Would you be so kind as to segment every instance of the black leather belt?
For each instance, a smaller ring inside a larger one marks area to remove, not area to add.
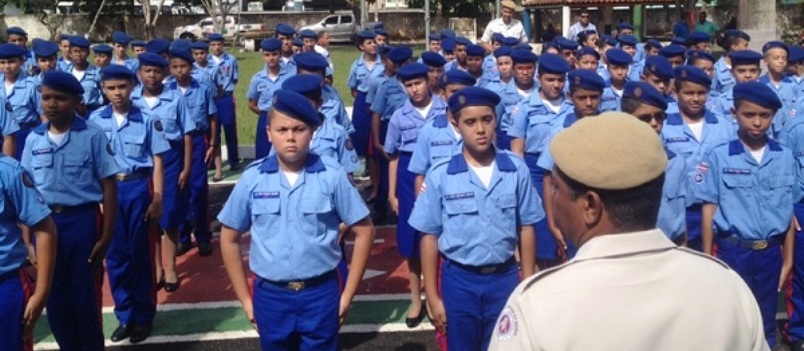
[[[118,181],[122,182],[145,179],[150,176],[150,171],[136,171],[138,172],[130,173],[117,173],[114,178]]]
[[[49,205],[49,207],[53,213],[58,214],[77,212],[95,208],[99,207],[97,203],[88,203],[86,204],[78,205],[74,206],[64,205]]]
[[[302,280],[290,281],[273,281],[260,277],[263,282],[276,286],[288,289],[294,291],[299,291],[319,285],[333,278],[332,277],[337,273],[333,270],[318,276]]]
[[[764,250],[781,244],[784,240],[784,235],[776,235],[769,238],[765,240],[753,240],[741,239],[735,234],[727,235],[718,236],[718,240],[722,241],[731,245],[739,247],[757,251]]]
[[[490,265],[478,266],[465,265],[457,262],[453,260],[448,260],[450,264],[455,266],[463,270],[478,274],[485,275],[497,273],[506,271],[516,264],[516,260],[512,257],[503,263]]]

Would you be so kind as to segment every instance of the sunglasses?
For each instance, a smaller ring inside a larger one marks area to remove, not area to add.
[[[647,115],[642,115],[636,116],[640,121],[648,123],[652,120],[655,120],[660,123],[664,121],[667,117],[666,113],[664,112],[660,112],[655,114]]]
[[[579,17],[583,18],[587,18],[590,16],[586,15],[582,15]]]

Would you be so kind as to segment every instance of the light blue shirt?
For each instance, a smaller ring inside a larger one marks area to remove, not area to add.
[[[62,56],[60,56],[57,60],[57,69],[65,72],[69,71],[74,64],[70,61],[68,61]]]
[[[222,87],[222,83],[221,78],[219,71],[218,66],[208,58],[207,65],[202,68],[196,61],[194,64],[194,71],[200,71],[204,72],[209,76],[211,81],[215,87],[214,92],[217,97],[218,89]]]
[[[239,79],[239,73],[237,59],[230,54],[224,53],[221,57],[221,61],[217,65],[220,80],[219,82],[222,87],[224,93],[228,94],[232,94]],[[210,57],[208,57],[208,62],[215,64],[216,61]]]
[[[132,93],[131,97],[132,105],[139,108],[148,118],[154,120],[155,126],[157,130],[162,129],[166,137],[170,141],[181,141],[184,134],[188,134],[197,129],[194,118],[190,115],[187,101],[176,91],[171,90],[165,85],[156,103],[153,107],[149,107],[143,96],[143,86],[138,86]]]
[[[497,150],[491,181],[487,187],[469,167],[463,154],[456,154],[447,162],[443,162],[433,167],[426,177],[426,190],[418,196],[409,220],[410,225],[426,235],[437,235],[439,252],[449,259],[468,266],[482,266],[503,263],[512,258],[519,240],[519,230],[521,226],[532,225],[545,217],[541,200],[533,188],[529,172],[522,159],[507,151]]]
[[[347,84],[349,88],[358,90],[360,92],[367,93],[369,89],[370,80],[371,81],[383,75],[385,68],[378,55],[372,67],[369,67],[365,60],[365,54],[361,54],[357,60],[352,63],[349,74]]]
[[[777,111],[773,119],[771,133],[775,140],[785,124],[801,115],[802,111],[798,110],[801,100],[804,99],[804,93],[802,93],[797,83],[792,78],[784,76],[781,81],[778,87],[770,81],[769,75],[765,74],[759,78],[759,82],[768,86],[778,96],[782,103],[782,108]]]
[[[387,75],[383,74],[369,82],[369,89],[366,95],[366,104],[370,107],[375,100],[376,100],[376,96],[380,88],[389,78]]]
[[[528,97],[524,97],[519,94],[515,79],[512,78],[506,85],[504,90],[503,90],[498,93],[501,99],[499,104],[496,107],[496,112],[500,122],[498,128],[498,132],[501,131],[507,133],[510,127],[513,123],[513,114],[514,110],[520,102],[528,99]],[[538,84],[534,84],[532,88],[529,96],[538,91],[539,87]]]
[[[343,104],[340,99],[325,99],[319,110],[325,117],[323,122],[337,125],[344,129],[348,135],[355,131],[354,127]]]
[[[205,131],[209,129],[209,118],[217,113],[217,108],[214,100],[215,92],[213,92],[209,85],[205,85],[200,83],[191,77],[191,82],[188,88],[182,93],[181,88],[175,80],[165,86],[178,93],[186,101],[187,111],[192,118],[196,126],[195,130],[201,131]]]
[[[113,113],[111,104],[94,111],[88,119],[99,126],[104,132],[112,147],[117,164],[121,173],[132,173],[153,168],[153,156],[169,150],[170,146],[163,132],[155,129],[154,120],[149,119],[136,107],[132,106],[123,122],[119,127]]]
[[[558,112],[554,112],[544,104],[540,94],[536,92],[527,99],[519,103],[517,107],[513,110],[513,124],[508,128],[508,135],[512,138],[517,138],[524,139],[525,143],[525,153],[528,153],[537,155],[541,154],[546,146],[546,140],[558,123],[564,121],[560,118],[573,111],[573,103],[565,97]]]
[[[619,111],[621,106],[622,92],[618,94],[611,85],[609,81],[607,81],[607,87],[603,91],[600,102],[600,112],[615,111]]]
[[[448,120],[446,113],[435,117],[432,121],[427,122],[420,130],[407,171],[420,175],[426,175],[433,165],[440,163],[461,152],[463,145],[463,140]]]
[[[663,187],[663,193],[657,220],[657,227],[662,230],[669,239],[674,240],[682,236],[686,231],[686,209],[688,204],[687,195],[689,187],[687,170],[685,160],[667,149],[668,163],[665,170],[665,179]]]
[[[83,98],[84,104],[89,107],[95,106],[95,107],[103,105],[103,97],[101,87],[101,78],[100,69],[97,67],[92,65],[88,65],[83,77],[80,79],[80,83],[84,89]],[[67,72],[73,74],[76,67],[73,64]]]
[[[579,120],[579,119],[573,110],[563,115],[563,120],[559,119],[559,123],[554,126],[548,137],[544,139],[544,142],[541,147],[541,153],[537,161],[537,166],[547,172],[553,172],[554,160],[550,151],[549,146],[556,134],[569,127]]]
[[[723,57],[721,57],[714,65],[714,74],[715,76],[712,82],[712,89],[722,94],[727,91],[729,91],[736,85],[736,81],[729,67],[727,66]]]
[[[797,178],[800,182],[804,177],[804,118],[798,118],[784,125],[779,137],[778,141],[791,150],[794,156],[797,160]],[[800,186],[804,187],[804,182]]]
[[[50,121],[34,128],[27,138],[22,156],[21,165],[33,174],[34,182],[48,205],[74,206],[92,203],[99,203],[103,198],[101,180],[112,176],[120,171],[115,161],[112,147],[101,129],[95,124],[75,116],[70,130],[65,136],[62,144],[58,145],[48,138],[47,132],[50,126]]]
[[[9,94],[6,94],[6,89],[0,89],[0,101],[4,101],[4,107],[11,115],[14,120],[20,125],[25,125],[38,122],[40,117],[38,111],[39,103],[37,87],[35,80],[28,78],[25,73],[21,71],[18,76]],[[5,76],[0,73],[0,81],[4,82]]]
[[[703,121],[703,127],[701,141],[697,139],[681,115],[677,113],[672,114],[668,114],[667,118],[664,123],[661,134],[662,141],[666,148],[685,160],[687,170],[691,176],[702,159],[706,154],[716,146],[736,137],[736,133],[731,125],[724,120],[718,117],[710,111],[706,111]]]
[[[4,108],[0,108],[0,133],[2,133],[2,136],[7,136],[15,133],[20,130],[20,128],[16,121],[12,116],[11,113]],[[0,145],[2,144],[0,141]]]
[[[386,121],[390,119],[393,113],[403,105],[408,99],[408,97],[405,89],[395,76],[389,78],[384,82],[380,86],[375,96],[375,100],[371,103],[370,110],[374,113],[381,114],[382,120]]]
[[[123,62],[122,62],[117,61],[117,59],[113,57],[110,63],[110,64],[115,65],[121,65],[126,67],[133,72],[137,72],[139,68],[139,60],[135,58],[130,57],[126,57]]]
[[[2,195],[0,199],[0,276],[14,272],[23,266],[28,255],[27,249],[22,239],[22,235],[18,223],[32,227],[47,217],[51,213],[41,194],[36,190],[32,178],[21,166],[17,161],[4,155],[0,155],[0,191]]]
[[[735,139],[729,142],[718,145],[706,156],[693,178],[693,190],[696,198],[703,203],[711,203],[719,205],[714,217],[713,229],[725,235],[736,235],[742,239],[755,240],[762,240],[779,235],[784,235],[791,224],[793,216],[793,204],[802,198],[801,182],[797,180],[797,164],[792,152],[775,141],[769,140],[761,162],[757,162],[739,139]]]
[[[339,244],[339,224],[354,225],[368,216],[369,211],[356,189],[350,182],[344,170],[331,158],[318,156],[311,153],[307,158],[304,169],[300,172],[295,185],[291,186],[279,167],[276,156],[270,156],[249,166],[235,186],[218,217],[222,224],[240,232],[250,231],[252,236],[249,262],[251,271],[260,277],[275,281],[289,281],[306,279],[318,276],[335,269],[343,254]]]
[[[270,78],[267,72],[267,66],[260,70],[260,71],[254,74],[248,88],[247,97],[250,100],[257,101],[257,104],[260,111],[269,111],[273,102],[273,96],[276,91],[280,89],[282,84],[285,80],[293,75],[287,71],[280,69],[276,78]]]
[[[441,99],[436,96],[432,96],[430,109],[426,116],[422,116],[412,104],[410,100],[406,100],[402,107],[394,112],[390,120],[387,130],[384,147],[386,153],[391,154],[398,152],[413,152],[421,129],[427,121],[431,121],[438,116],[446,113],[446,105]]]

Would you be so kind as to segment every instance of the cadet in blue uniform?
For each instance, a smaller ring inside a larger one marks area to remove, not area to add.
[[[793,79],[785,75],[788,63],[788,57],[789,51],[787,45],[779,41],[772,41],[765,44],[763,48],[764,60],[767,68],[767,72],[759,78],[759,82],[765,84],[774,91],[782,102],[782,108],[777,111],[774,117],[771,129],[771,134],[773,138],[777,138],[782,129],[785,124],[794,119],[802,112],[798,110],[802,105],[801,104],[804,94]]]
[[[155,126],[163,132],[171,149],[162,154],[164,165],[163,212],[159,222],[160,226],[168,240],[163,241],[167,257],[162,265],[161,243],[157,241],[156,264],[156,271],[160,276],[164,266],[166,280],[175,274],[175,257],[177,253],[176,246],[180,227],[187,219],[189,208],[189,193],[188,189],[192,167],[193,134],[196,129],[195,121],[190,114],[187,102],[179,92],[171,90],[163,84],[168,62],[153,52],[139,55],[141,84],[133,91],[131,98],[133,106],[137,107],[148,118],[160,121]]]
[[[421,267],[419,259],[419,236],[415,229],[407,223],[416,198],[415,179],[416,174],[408,170],[412,154],[421,128],[428,122],[443,114],[446,107],[440,98],[434,98],[430,90],[427,77],[428,67],[423,64],[415,63],[400,68],[397,73],[398,81],[404,85],[408,98],[401,107],[394,111],[390,119],[384,143],[384,151],[390,158],[388,175],[389,179],[388,196],[392,211],[397,214],[397,247],[401,255],[407,259],[412,303],[406,319],[408,327],[416,327],[421,321],[425,314],[422,304],[420,286]]]
[[[112,34],[112,38],[114,53],[110,64],[123,65],[133,72],[137,72],[139,64],[137,58],[128,57],[128,53],[127,53],[131,39],[129,35],[120,31],[116,31]]]
[[[686,245],[686,228],[685,213],[687,204],[688,174],[684,158],[680,157],[670,150],[666,150],[668,161],[665,171],[665,180],[663,186],[663,194],[657,220],[657,226],[667,237],[678,245]],[[621,103],[621,111],[634,116],[642,121],[648,123],[660,136],[666,116],[667,101],[665,96],[651,84],[644,82],[629,82],[625,85],[625,89]],[[648,70],[649,65],[644,69]]]
[[[222,92],[222,88],[219,76],[218,68],[216,64],[210,62],[209,47],[209,43],[201,41],[196,41],[191,45],[193,57],[195,60],[193,64],[195,70],[204,72],[208,75],[215,86],[214,92],[216,97]]]
[[[352,134],[355,130],[343,103],[337,91],[330,85],[326,83],[326,73],[329,66],[328,62],[324,56],[314,51],[300,53],[293,56],[297,69],[296,74],[303,75],[317,75],[324,81],[321,87],[322,93],[323,103],[320,108],[320,112],[324,114],[326,122],[337,124],[345,130],[347,134]]]
[[[98,69],[102,69],[107,66],[111,64],[113,53],[113,48],[105,44],[98,44],[91,48],[94,54],[93,60],[95,65]]]
[[[714,81],[717,78],[714,72],[716,60],[711,54],[702,51],[692,50],[686,54],[687,57],[686,64],[692,66],[696,67],[702,70],[713,80],[713,86],[716,85]],[[709,95],[707,99],[706,106],[710,111],[714,111],[719,98],[720,93],[713,88],[709,90]],[[677,112],[677,102],[672,98],[671,104],[676,106],[669,106],[668,113],[673,112]],[[731,116],[720,116],[723,117],[727,117],[726,119],[731,120]]]
[[[535,272],[534,256],[535,240],[532,225],[544,217],[539,197],[535,194],[524,162],[512,153],[497,149],[493,144],[496,119],[494,108],[499,102],[499,96],[488,90],[477,87],[469,87],[458,92],[449,99],[449,109],[454,118],[454,123],[464,140],[463,152],[434,167],[429,173],[410,218],[410,224],[423,233],[421,252],[428,304],[437,329],[446,333],[448,350],[486,350],[490,341],[494,325],[508,297],[521,279],[514,255],[520,245],[522,277],[528,277]]]
[[[317,112],[305,97],[294,92],[281,90],[276,92],[268,129],[276,154],[251,164],[234,189],[218,218],[223,226],[221,232],[221,253],[234,290],[244,309],[246,315],[260,334],[260,343],[263,350],[337,350],[339,322],[346,314],[364,273],[374,235],[368,209],[340,166],[331,158],[308,152],[313,130],[320,122]],[[335,269],[343,254],[338,246],[339,223],[345,223],[356,236],[348,279],[341,295]],[[239,242],[241,234],[250,230],[252,237],[249,264],[256,277],[251,292],[243,267]]]
[[[378,48],[375,42],[376,33],[366,30],[358,32],[357,37],[359,42],[357,48],[363,52],[351,66],[347,83],[354,99],[352,121],[355,131],[352,135],[352,141],[358,156],[365,157],[368,167],[376,167],[374,161],[366,157],[369,147],[372,124],[372,114],[367,103],[366,99],[370,83],[383,74],[385,67],[378,53]],[[372,178],[372,183],[376,184],[379,180]]]
[[[467,47],[473,43],[465,37],[461,36],[455,38],[454,51],[453,49],[454,56],[454,60],[449,61],[445,67],[445,71],[449,71],[455,69],[466,71],[467,69]]]
[[[577,68],[577,64],[575,54],[579,46],[577,42],[572,40],[561,37],[562,38],[557,38],[556,44],[560,55],[565,59],[572,69]]]
[[[608,63],[607,68],[609,75],[609,80],[601,98],[601,111],[618,111],[625,83],[629,80],[629,73],[632,69],[631,63],[633,62],[633,57],[625,51],[621,49],[611,49],[606,52],[607,61]],[[637,75],[641,74],[641,70]]]
[[[760,61],[763,59],[763,55],[757,52],[750,50],[731,51],[729,55],[731,62],[731,72],[736,84],[757,81],[760,75],[761,71]],[[723,116],[729,116],[731,113],[731,109],[734,105],[734,101],[731,89],[722,90],[715,105],[716,107],[714,112],[721,114]]]
[[[130,43],[131,49],[135,57],[137,57],[141,54],[145,52],[145,47],[147,43],[143,40],[137,39],[133,39]]]
[[[446,64],[446,60],[439,54],[431,52],[423,52],[420,57],[420,61],[428,67],[428,84],[434,96],[440,98],[442,91],[441,85],[440,84],[441,78],[444,74],[444,65]]]
[[[275,27],[275,37],[281,41],[280,52],[280,64],[283,69],[288,69],[291,71],[295,71],[294,62],[292,58],[294,54],[293,44],[296,31],[294,27],[285,23],[278,23]]]
[[[454,60],[455,56],[454,52],[455,44],[455,38],[444,38],[442,41],[442,54],[448,63],[445,67],[445,72],[448,67],[449,63]]]
[[[511,138],[511,151],[523,157],[530,172],[532,183],[540,197],[544,197],[543,179],[544,175],[543,169],[537,166],[538,159],[547,146],[546,140],[555,126],[562,122],[563,116],[571,112],[573,105],[565,95],[566,75],[569,70],[569,66],[563,58],[554,54],[543,54],[540,60],[538,75],[540,86],[538,92],[531,94],[529,98],[522,101],[514,108],[513,123],[507,132]],[[556,242],[551,234],[546,220],[542,219],[534,225],[537,240],[536,255],[537,265],[543,269],[560,264]]]
[[[711,52],[711,45],[712,36],[706,32],[698,31],[694,31],[689,35],[687,43],[690,50],[697,50],[707,52]]]
[[[530,51],[522,50],[513,50],[511,56],[513,64],[514,78],[499,94],[501,97],[501,103],[497,107],[495,112],[499,119],[496,144],[500,149],[507,150],[511,148],[511,139],[508,134],[509,129],[513,123],[514,110],[520,102],[528,99],[539,88],[534,79],[536,72],[536,64],[537,56]]]
[[[35,128],[25,142],[21,163],[33,176],[34,182],[53,212],[52,217],[58,231],[67,234],[60,237],[57,244],[56,262],[52,290],[47,306],[47,315],[50,328],[61,350],[103,350],[104,344],[101,320],[101,284],[103,280],[103,259],[112,238],[117,209],[117,189],[114,176],[119,170],[113,156],[114,151],[100,128],[76,115],[75,110],[81,102],[83,87],[70,73],[53,71],[45,74],[41,83],[42,105],[47,122]],[[101,201],[103,206],[102,216],[98,205]]]
[[[778,294],[788,277],[793,261],[794,228],[793,205],[802,198],[801,180],[796,159],[789,149],[768,138],[766,133],[771,126],[774,114],[783,104],[770,88],[760,82],[737,83],[733,90],[735,104],[732,111],[739,127],[737,137],[717,146],[704,158],[693,179],[693,187],[696,198],[703,202],[702,231],[704,253],[713,254],[713,244],[717,244],[717,256],[737,272],[751,289],[760,307],[766,339],[771,347],[776,347],[776,310]]]
[[[89,50],[91,44],[88,39],[80,36],[70,36],[70,53],[73,64],[67,72],[76,77],[84,88],[83,101],[86,111],[82,116],[87,117],[93,111],[99,108],[103,102],[100,86],[100,69],[90,64],[88,60]]]
[[[687,50],[684,46],[673,44],[660,48],[659,55],[664,57],[668,59],[674,69],[679,66],[684,64],[684,56]]]
[[[34,70],[36,66],[36,61],[34,57],[27,47],[28,35],[21,27],[13,26],[6,29],[7,39],[7,43],[13,44],[18,46],[27,52],[23,58],[23,65],[22,70],[30,75]]]
[[[559,231],[556,225],[552,210],[552,194],[551,190],[553,185],[552,174],[554,162],[548,146],[555,135],[562,130],[569,127],[579,119],[598,115],[600,111],[600,103],[605,84],[603,80],[597,73],[586,70],[573,70],[568,72],[568,77],[570,88],[569,96],[574,108],[571,112],[565,113],[554,125],[549,135],[544,140],[544,144],[540,147],[541,151],[536,165],[543,170],[543,191],[544,207],[550,231],[557,243],[560,258],[571,258],[574,254],[574,248],[568,246],[563,236]]]
[[[643,47],[644,55],[645,55],[644,59],[648,58],[647,57],[659,55],[659,51],[664,46],[658,40],[654,39],[650,39],[648,40],[647,40]]]
[[[583,47],[576,52],[577,69],[582,69],[596,71],[599,66],[600,59],[600,55],[596,49],[592,47]]]
[[[734,137],[732,124],[707,109],[705,105],[711,81],[704,71],[691,66],[679,66],[674,70],[675,76],[674,87],[678,101],[678,113],[668,113],[661,135],[664,144],[667,149],[685,160],[690,178],[699,165],[702,157],[719,144],[726,142]],[[701,251],[701,203],[692,203],[687,207],[687,241],[690,248]]]
[[[202,84],[190,75],[193,65],[193,58],[190,51],[170,49],[170,69],[173,79],[168,85],[169,89],[175,91],[185,99],[188,108],[187,112],[194,121],[196,128],[190,134],[192,138],[192,166],[189,177],[189,197],[191,205],[191,215],[181,232],[177,252],[185,252],[192,246],[190,234],[194,233],[200,256],[207,256],[212,253],[210,224],[208,216],[209,206],[209,199],[207,173],[207,166],[214,153],[214,147],[208,145],[217,131],[216,106],[213,99],[216,94],[209,85]],[[166,282],[166,290],[170,290]],[[176,280],[171,281],[177,285]]]
[[[514,74],[513,69],[513,62],[511,56],[512,49],[509,47],[502,47],[495,49],[491,56],[495,58],[496,65],[495,67],[496,75],[486,82],[483,87],[496,93],[501,94],[513,77]]]
[[[233,56],[224,52],[224,39],[222,35],[218,34],[211,34],[209,37],[209,45],[211,54],[210,58],[214,64],[218,67],[219,78],[222,92],[216,100],[216,104],[220,128],[213,144],[217,147],[221,141],[221,131],[226,139],[226,144],[228,161],[230,165],[230,169],[235,170],[239,169],[239,161],[237,131],[234,94],[235,87],[239,79],[239,73],[237,59]]]
[[[162,213],[163,179],[163,163],[160,154],[170,149],[163,134],[155,128],[160,121],[145,117],[138,108],[132,106],[130,96],[135,86],[135,74],[123,65],[112,65],[101,71],[104,92],[110,104],[93,112],[88,119],[103,130],[110,142],[119,171],[116,176],[118,192],[116,221],[112,238],[106,258],[112,295],[115,302],[115,312],[119,325],[111,336],[111,341],[118,342],[130,337],[132,343],[141,342],[149,335],[156,309],[156,303],[153,295],[155,278],[151,251],[154,239],[149,230],[150,225],[155,225]]]
[[[72,63],[70,56],[70,52],[69,54],[70,48],[69,39],[70,35],[64,34],[59,35],[59,44],[61,55],[58,60],[57,65],[58,70],[63,71],[68,71]]]
[[[467,46],[466,51],[466,71],[472,75],[478,82],[477,85],[483,85],[487,79],[484,75],[483,68],[483,61],[485,53],[485,49],[479,45],[472,44]]]
[[[35,71],[37,74],[33,77],[37,83],[41,81],[42,75],[46,72],[56,70],[57,66],[57,56],[59,51],[59,47],[56,43],[49,41],[40,41],[32,45],[32,51],[36,57],[37,67]]]
[[[279,39],[271,38],[262,41],[261,46],[265,68],[256,73],[252,78],[247,93],[250,110],[258,115],[255,140],[255,158],[258,159],[264,158],[270,152],[271,146],[267,136],[264,131],[267,126],[268,112],[270,109],[273,99],[273,93],[281,87],[282,82],[294,73],[281,67],[281,47],[282,43]]]
[[[645,65],[640,76],[640,80],[650,85],[665,97],[668,107],[664,110],[669,113],[678,111],[677,101],[670,94],[672,81],[675,76],[671,63],[664,57],[657,55],[650,55],[645,60]]]
[[[19,126],[20,130],[16,135],[16,145],[15,158],[20,159],[26,139],[32,128],[41,124],[40,117],[38,112],[37,87],[34,81],[27,78],[27,74],[22,70],[23,58],[27,51],[14,44],[1,44],[0,49],[0,68],[2,72],[1,79],[5,86],[0,93],[0,101],[4,101],[4,107]]]
[[[722,94],[730,90],[736,83],[735,78],[732,73],[732,63],[729,53],[736,51],[747,50],[751,37],[744,32],[737,30],[727,30],[724,34],[722,46],[726,51],[726,54],[721,56],[719,60],[715,63],[714,70],[715,77],[713,81],[712,89]]]

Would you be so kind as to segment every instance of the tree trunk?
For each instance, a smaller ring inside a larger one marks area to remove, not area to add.
[[[106,2],[106,0],[102,0],[102,1],[95,15],[88,32],[87,33],[87,37],[89,37],[93,32],[96,25],[97,21],[105,6]]]

